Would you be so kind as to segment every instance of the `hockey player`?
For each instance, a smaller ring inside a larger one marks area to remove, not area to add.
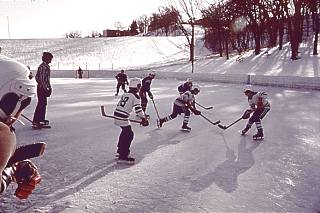
[[[6,165],[14,152],[16,147],[16,138],[14,129],[12,125],[18,118],[24,108],[25,108],[31,103],[31,98],[36,92],[36,84],[34,80],[29,79],[29,69],[24,65],[14,60],[1,55],[0,58],[0,134],[0,194],[3,194],[7,187],[12,182],[16,182],[18,185],[15,194],[19,199],[26,199],[32,192],[41,179],[40,175],[36,166],[29,160],[21,161],[12,165]]]
[[[117,80],[116,92],[115,96],[118,96],[119,91],[120,87],[121,87],[124,92],[126,92],[125,85],[126,83],[128,86],[127,76],[124,72],[124,70],[121,70],[120,73],[118,73],[115,77]]]
[[[148,93],[149,98],[152,99],[153,99],[153,95],[150,90],[152,80],[154,79],[156,74],[155,73],[154,71],[153,71],[149,73],[149,75],[142,80],[142,86],[139,93],[141,100],[141,106],[143,111],[145,112],[146,110],[147,105],[148,101],[147,96],[146,94]],[[149,115],[145,115],[148,117],[149,117]]]
[[[134,136],[129,120],[128,120],[131,112],[134,108],[136,114],[141,118],[141,126],[148,126],[149,124],[143,111],[140,104],[140,98],[138,94],[141,87],[141,80],[138,78],[132,78],[129,83],[129,91],[123,94],[117,105],[117,106],[114,112],[115,120],[114,118],[115,125],[120,126],[122,130],[119,138],[117,147],[118,147],[117,153],[119,154],[118,161],[116,162],[120,163],[129,164],[134,164],[135,158],[129,157],[130,151],[130,145],[133,140]]]
[[[181,95],[174,101],[172,114],[163,118],[160,118],[159,122],[159,126],[162,127],[163,123],[173,119],[177,117],[178,114],[184,113],[184,117],[183,121],[182,130],[189,131],[191,131],[191,129],[188,125],[190,114],[190,110],[196,115],[200,115],[201,113],[200,111],[196,109],[195,104],[195,95],[199,94],[200,90],[200,88],[198,85],[194,85],[190,91],[187,91]]]
[[[256,125],[257,129],[257,133],[253,137],[254,140],[262,140],[264,136],[263,132],[263,128],[261,123],[261,119],[263,119],[270,109],[270,104],[267,99],[267,93],[263,92],[255,92],[252,86],[250,85],[246,85],[243,90],[244,94],[248,97],[248,102],[250,107],[251,108],[246,110],[242,117],[244,119],[249,119],[249,120],[246,126],[242,131],[242,135],[246,134],[246,132],[250,129],[254,122]],[[250,116],[253,111],[253,113],[251,117]]]
[[[188,78],[185,83],[182,84],[178,86],[178,91],[181,96],[184,92],[189,91],[191,90],[193,83],[192,84],[192,79],[190,78]]]

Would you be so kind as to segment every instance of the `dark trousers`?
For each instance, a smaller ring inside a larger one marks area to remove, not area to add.
[[[125,83],[119,82],[118,81],[116,88],[116,92],[118,95],[119,91],[120,86],[124,92],[126,92],[125,85]]]
[[[38,123],[45,120],[46,111],[47,103],[47,97],[45,92],[42,88],[38,87],[37,88],[37,96],[38,100],[36,108],[34,114],[33,121],[34,123]]]
[[[170,114],[171,119],[172,119],[176,118],[178,114],[180,115],[182,113],[186,114],[184,115],[186,116],[190,116],[191,112],[190,114],[190,110],[185,107],[183,107],[179,106],[175,104],[174,103],[173,108],[171,115]]]
[[[141,106],[143,111],[145,112],[146,110],[147,105],[148,101],[146,92],[142,92],[140,91],[139,95],[141,99]]]
[[[128,157],[130,153],[130,149],[131,143],[134,137],[134,134],[130,125],[128,126],[121,127],[122,131],[121,131],[118,142],[118,148],[117,153],[119,154],[119,158],[124,158]]]

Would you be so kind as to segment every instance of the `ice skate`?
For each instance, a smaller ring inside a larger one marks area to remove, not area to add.
[[[120,157],[117,159],[117,164],[121,164],[132,165],[135,163],[135,158],[129,157],[122,157],[118,156]]]
[[[253,140],[263,140],[264,139],[263,130],[259,129],[261,130],[258,130],[257,134],[253,135]]]
[[[164,122],[165,122],[165,119],[161,118],[158,120],[158,123],[159,127],[162,127]]]
[[[49,125],[48,126],[48,122],[41,121],[43,122],[33,123],[33,124],[32,128],[35,129],[50,128],[52,127]]]
[[[241,131],[241,135],[245,135],[250,128],[247,126],[248,127],[244,127],[246,128]]]
[[[183,123],[181,130],[182,131],[190,132],[191,131],[191,127],[188,126],[187,123]]]

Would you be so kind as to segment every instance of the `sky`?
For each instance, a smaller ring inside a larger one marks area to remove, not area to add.
[[[102,33],[103,29],[114,29],[115,22],[120,22],[125,27],[129,27],[133,20],[138,18],[142,15],[149,15],[154,12],[158,11],[159,6],[166,6],[166,0],[118,0],[114,1],[100,0],[0,0],[0,39],[17,38],[56,38],[63,37],[65,33],[76,30],[80,30],[83,36],[89,35],[94,30]]]

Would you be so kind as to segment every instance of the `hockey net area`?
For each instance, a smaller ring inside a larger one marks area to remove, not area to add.
[[[80,78],[78,79],[83,78],[90,78],[90,71],[88,70],[82,70],[81,73],[77,70],[75,72],[75,78]]]

